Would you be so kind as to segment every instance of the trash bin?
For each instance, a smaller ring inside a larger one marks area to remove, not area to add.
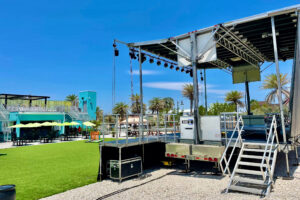
[[[0,185],[0,200],[15,200],[16,198],[16,194],[15,185]]]

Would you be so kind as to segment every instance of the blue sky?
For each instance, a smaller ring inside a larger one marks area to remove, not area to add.
[[[1,93],[11,93],[41,95],[49,95],[54,100],[63,100],[68,94],[77,93],[82,90],[92,90],[97,92],[98,104],[106,112],[111,111],[111,92],[113,51],[112,44],[114,38],[128,42],[143,41],[171,37],[209,26],[292,5],[299,3],[299,1],[288,0],[284,1],[280,0],[220,1],[156,1],[144,1],[140,0],[128,1],[99,1],[66,0],[62,1],[46,0],[33,1],[29,0],[0,0],[0,58],[1,74],[0,83]],[[144,66],[145,74],[143,78],[144,84],[144,99],[146,103],[153,97],[172,97],[176,101],[184,100],[184,107],[188,108],[188,101],[183,98],[180,91],[181,84],[193,81],[188,75],[145,62]],[[209,103],[217,101],[222,102],[227,91],[232,90],[244,91],[244,84],[233,85],[231,76],[219,70],[207,70],[208,98]],[[119,46],[120,54],[116,61],[117,69],[116,102],[122,101],[129,103],[130,89],[129,59],[127,48]],[[250,83],[251,98],[263,100],[266,92],[260,89],[261,83]],[[281,72],[291,74],[292,61],[280,63]],[[275,64],[262,74],[262,78],[275,71]],[[134,91],[138,93],[138,76],[134,74]],[[135,60],[133,65],[134,70],[138,70],[138,64]],[[200,102],[202,105],[204,95],[200,92]]]

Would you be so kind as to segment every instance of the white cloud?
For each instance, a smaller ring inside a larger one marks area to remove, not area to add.
[[[191,82],[147,82],[143,84],[145,87],[152,88],[168,90],[176,90],[181,91],[184,85],[186,84],[193,83]],[[221,89],[214,89],[218,86],[215,85],[207,84],[207,92],[210,93],[214,94],[223,95],[228,92],[229,92],[229,90]],[[204,92],[203,86],[201,83],[199,90],[203,91]]]
[[[142,71],[143,75],[154,75],[161,74],[161,72],[152,70],[144,70]],[[132,73],[134,75],[139,75],[139,70],[133,70]],[[130,71],[127,72],[130,74]]]
[[[161,89],[170,90],[177,90],[181,91],[184,85],[184,84],[188,84],[190,82],[148,82],[143,84],[145,87]]]

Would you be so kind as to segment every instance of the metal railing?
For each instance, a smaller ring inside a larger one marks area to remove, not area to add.
[[[120,131],[121,127],[119,125],[119,116],[121,115],[115,114],[111,115],[105,115],[104,114],[102,123],[100,127],[100,132],[102,133],[103,141],[102,141],[104,144],[105,135],[107,135],[111,134],[116,136],[116,142],[118,145],[119,140],[118,140],[120,135]]]
[[[220,113],[220,124],[221,132],[224,133],[225,145],[226,146],[228,142],[228,137],[227,139],[228,132],[232,132],[234,129],[239,118],[239,112],[222,112],[224,113]]]
[[[269,174],[270,182],[274,183],[273,182],[273,174],[275,162],[273,160],[272,165],[273,166],[270,166],[271,154],[279,148],[280,148],[278,136],[277,131],[277,124],[276,117],[277,116],[273,115],[272,121],[268,135],[267,142],[264,151],[263,157],[260,165],[260,169],[263,177],[263,180],[266,181],[266,178]],[[276,139],[277,144],[274,146],[274,141],[275,137]],[[268,152],[268,156],[267,154]],[[266,161],[266,165],[265,163]]]
[[[36,107],[14,106],[7,106],[6,112],[7,111],[9,115],[9,112],[55,112],[66,113],[74,120],[89,121],[90,119],[90,118],[87,112],[81,112],[77,107],[71,106],[63,106],[45,107]],[[3,110],[0,106],[0,115],[4,114],[3,113]]]
[[[175,119],[176,114],[165,114],[164,117],[164,125],[165,135],[164,139],[166,143],[167,139],[167,138],[168,132],[174,133],[173,134],[173,142],[176,142],[176,123],[178,123]]]
[[[243,144],[242,138],[241,136],[244,126],[243,120],[241,115],[238,119],[237,121],[234,129],[223,153],[219,163],[223,174],[224,174],[228,171],[229,174],[231,174],[229,167],[230,162],[234,152],[238,144]],[[235,141],[231,152],[228,161],[226,157],[229,147],[233,141],[233,136],[234,138],[235,133],[238,133],[238,135]],[[225,163],[225,168],[223,168],[223,160]]]
[[[177,131],[176,124],[178,123],[175,119],[175,114],[166,114],[162,115],[158,114],[149,114],[143,115],[143,123],[141,115],[137,114],[127,114],[121,119],[120,115],[106,115],[103,117],[103,121],[100,129],[103,139],[102,145],[104,142],[104,135],[112,134],[116,136],[116,144],[119,144],[119,138],[126,139],[125,144],[129,144],[129,137],[132,137],[133,142],[149,142],[149,140],[154,141],[154,140],[159,141],[169,141],[170,139],[175,142],[176,140],[176,129]],[[168,137],[169,132],[173,134],[172,138]]]

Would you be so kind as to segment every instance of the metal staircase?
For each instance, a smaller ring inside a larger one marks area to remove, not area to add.
[[[221,125],[223,125],[223,129],[225,130],[225,141],[226,147],[221,158],[219,162],[219,165],[221,169],[223,174],[227,174],[225,173],[231,174],[229,166],[234,153],[236,149],[236,148],[241,147],[243,142],[241,137],[244,125],[243,121],[242,116],[238,116],[238,112],[233,114],[237,117],[233,118],[231,113],[225,113],[223,119],[223,121],[221,121]],[[229,139],[228,141],[227,134],[228,133],[227,129],[233,127],[235,128],[231,131],[231,135]],[[227,158],[228,153],[229,154],[229,158],[227,160]],[[225,166],[222,166],[224,162]],[[235,138],[236,134],[238,136]],[[228,118],[227,114],[228,115],[230,116]],[[228,147],[233,147],[231,148]]]
[[[88,113],[85,112],[81,112],[77,109],[79,108],[74,107],[70,107],[70,108],[67,112],[67,114],[71,117],[73,121],[76,120],[85,121],[89,121],[90,119]]]
[[[238,158],[233,171],[231,175],[229,184],[225,192],[234,191],[250,193],[265,196],[269,194],[272,187],[274,183],[273,181],[273,177],[275,166],[277,156],[278,148],[280,148],[279,143],[277,132],[276,118],[274,114],[268,133],[267,141],[259,143],[243,142]],[[275,137],[276,139],[276,143],[274,143]]]

